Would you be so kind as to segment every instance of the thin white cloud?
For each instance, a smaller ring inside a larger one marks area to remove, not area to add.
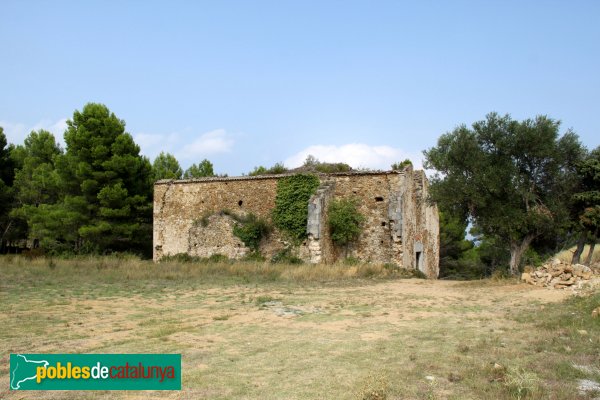
[[[173,132],[168,134],[158,134],[140,133],[133,135],[134,141],[140,146],[142,154],[148,157],[152,161],[162,151],[172,153],[178,148],[180,140],[180,134],[176,132]]]
[[[284,161],[285,165],[290,168],[295,168],[301,166],[309,155],[313,155],[319,160],[323,162],[341,162],[349,164],[352,168],[363,168],[389,170],[392,164],[407,158],[411,160],[415,168],[420,169],[422,165],[422,160],[421,155],[409,153],[397,148],[389,146],[371,146],[366,144],[356,143],[337,145],[313,145],[306,148],[288,158]]]
[[[64,148],[64,132],[68,126],[66,125],[67,118],[62,118],[58,120],[45,119],[40,121],[33,125],[29,126],[23,123],[13,123],[9,121],[0,121],[0,126],[4,128],[4,132],[9,143],[17,144],[22,144],[27,136],[33,131],[37,131],[42,129],[51,132],[55,137],[58,143],[60,143]]]
[[[179,153],[182,159],[191,159],[200,158],[208,155],[229,152],[233,146],[234,142],[233,138],[230,137],[224,129],[218,129],[203,134],[192,142],[191,144],[185,146]]]
[[[140,146],[142,153],[147,156],[152,160],[161,152],[168,152],[174,155],[182,163],[187,165],[187,161],[196,162],[211,155],[228,152],[231,150],[235,142],[231,135],[223,129],[218,129],[213,131],[207,132],[199,136],[190,143],[183,142],[190,137],[189,133],[184,134],[177,132],[166,134],[161,134],[139,133],[134,135],[135,142]]]

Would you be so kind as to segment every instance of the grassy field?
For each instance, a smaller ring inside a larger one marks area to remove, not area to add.
[[[531,287],[511,280],[456,282],[404,279],[393,269],[373,266],[346,266],[274,265],[253,263],[179,264],[175,263],[157,264],[130,259],[109,258],[58,260],[0,257],[0,399],[58,398],[299,399],[592,399],[600,392],[579,393],[580,380],[600,381],[600,319],[591,319],[591,310],[600,305],[600,293],[568,298],[568,293]],[[104,353],[165,352],[182,354],[183,390],[178,392],[9,392],[9,353],[36,353]]]

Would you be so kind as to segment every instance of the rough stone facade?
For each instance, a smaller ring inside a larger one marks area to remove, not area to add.
[[[295,248],[296,255],[308,262],[317,263],[332,263],[346,256],[373,263],[394,263],[406,269],[418,269],[431,278],[437,278],[439,271],[439,225],[437,207],[427,202],[427,180],[423,171],[413,171],[410,166],[402,171],[376,172],[357,172],[319,175],[320,186],[307,204],[308,221],[307,228],[308,239],[300,246]],[[241,215],[251,213],[270,221],[275,202],[278,180],[287,175],[218,178],[156,182],[154,192],[154,259],[158,260],[164,256],[182,253],[204,257],[214,254],[222,254],[232,258],[241,258],[250,250],[231,232],[236,221],[221,210]],[[327,226],[327,208],[332,198],[358,198],[358,210],[365,218],[362,232],[357,240],[346,249],[340,249],[332,242]],[[260,246],[261,251],[267,258],[289,246],[281,234],[275,229]]]

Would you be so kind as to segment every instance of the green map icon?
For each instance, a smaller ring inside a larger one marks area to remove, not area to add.
[[[26,355],[18,354],[10,354],[10,388],[13,390],[22,390],[30,388],[35,383],[37,368],[40,367],[47,367],[50,363],[45,360],[36,360],[28,358]]]

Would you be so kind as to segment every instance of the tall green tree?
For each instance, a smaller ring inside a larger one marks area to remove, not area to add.
[[[501,116],[492,112],[484,120],[474,123],[471,128],[463,125],[440,137],[436,146],[424,152],[426,158],[425,167],[438,170],[432,180],[431,191],[432,199],[441,203],[456,215],[468,216],[483,234],[504,239],[511,253],[509,268],[512,274],[518,273],[522,255],[534,239],[543,233],[557,228],[569,222],[568,213],[565,206],[572,193],[576,164],[585,152],[575,134],[569,131],[559,138],[559,122],[543,116],[523,121],[514,121],[509,115]]]
[[[32,131],[25,140],[23,145],[16,146],[14,153],[14,158],[16,162],[20,167],[16,170],[15,175],[16,196],[20,205],[28,205],[51,204],[55,203],[59,199],[60,191],[60,178],[55,169],[55,160],[64,153],[51,133],[44,130],[38,131]]]
[[[12,147],[8,143],[2,127],[0,127],[0,252],[4,251],[5,244],[11,228],[12,224],[11,218],[8,216],[13,205],[14,197],[13,185],[14,175],[14,162],[11,156]]]
[[[475,265],[474,260],[466,258],[467,253],[473,249],[474,245],[472,241],[466,239],[466,233],[468,225],[467,221],[460,218],[444,210],[439,210],[439,225],[440,245],[439,249],[440,255],[440,277],[466,277],[471,278],[480,277],[481,273],[477,274],[474,270]]]
[[[37,233],[53,232],[53,225],[58,221],[66,228],[60,230],[61,235],[55,240],[68,243],[77,251],[91,249],[104,252],[126,250],[150,252],[151,248],[151,207],[152,171],[150,161],[139,154],[140,150],[129,133],[125,132],[125,122],[117,118],[105,105],[88,102],[81,111],[75,110],[72,120],[67,121],[68,127],[64,135],[66,147],[65,155],[56,159],[56,168],[61,178],[62,197],[55,205],[44,207],[43,214],[38,216]]]
[[[197,165],[193,164],[185,171],[183,175],[184,179],[188,179],[206,177],[210,177],[215,176],[213,165],[208,159],[204,159]]]
[[[18,167],[15,171],[14,187],[15,199],[15,206],[11,212],[12,222],[17,226],[23,228],[21,234],[35,240],[40,238],[35,235],[36,222],[47,206],[55,204],[61,197],[61,182],[60,177],[55,168],[55,162],[63,153],[55,138],[50,132],[42,130],[32,132],[25,140],[23,145],[19,145],[14,148],[12,157]],[[44,235],[44,239],[48,239],[48,235]]]
[[[155,159],[152,167],[153,173],[153,177],[154,181],[165,179],[181,179],[183,172],[178,161],[172,154],[168,153],[161,152]]]

